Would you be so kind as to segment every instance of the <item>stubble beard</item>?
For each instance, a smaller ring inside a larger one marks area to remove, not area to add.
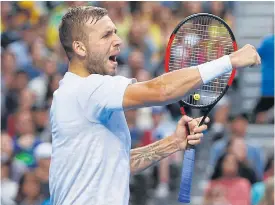
[[[104,58],[104,57],[97,53],[92,53],[90,52],[88,56],[87,63],[86,67],[87,67],[88,72],[91,74],[95,74],[106,75],[106,64]]]

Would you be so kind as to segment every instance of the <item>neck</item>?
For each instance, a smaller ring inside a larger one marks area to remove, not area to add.
[[[75,60],[71,60],[69,64],[69,66],[68,71],[77,75],[81,77],[88,77],[90,74],[86,68],[85,67],[83,63],[79,61]]]

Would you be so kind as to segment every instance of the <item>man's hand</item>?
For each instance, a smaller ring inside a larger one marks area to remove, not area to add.
[[[261,63],[261,59],[254,46],[248,44],[246,45],[237,51],[229,55],[231,62],[233,68],[239,68],[251,66],[255,65],[259,65]]]
[[[185,150],[187,146],[187,144],[194,145],[196,145],[200,143],[200,140],[203,136],[203,131],[207,130],[207,125],[203,124],[202,126],[198,127],[198,125],[200,122],[202,118],[198,118],[194,119],[189,117],[185,115],[179,121],[176,130],[172,136],[170,137],[174,139],[173,140],[178,146],[179,150]],[[189,128],[190,132],[190,135],[187,136],[186,124],[188,123]],[[207,117],[205,121],[205,123],[207,123],[211,120]]]

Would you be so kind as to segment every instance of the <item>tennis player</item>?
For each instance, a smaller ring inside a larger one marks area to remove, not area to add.
[[[185,116],[180,119],[174,134],[145,147],[130,150],[131,140],[124,114],[124,110],[149,106],[164,105],[178,101],[190,90],[219,76],[235,67],[244,67],[260,63],[260,59],[254,47],[249,45],[230,55],[211,62],[194,67],[181,69],[161,76],[149,81],[136,83],[134,79],[130,79],[120,76],[115,76],[117,67],[116,57],[120,52],[121,39],[116,35],[116,28],[105,9],[90,6],[72,8],[63,16],[59,31],[60,40],[70,61],[68,71],[60,82],[59,88],[54,94],[50,116],[52,128],[52,136],[53,150],[50,171],[50,182],[51,204],[56,205],[127,205],[129,198],[129,175],[146,169],[154,163],[180,150],[185,150],[187,142],[194,145],[199,143],[203,131],[207,129],[206,124],[196,128],[199,120]],[[187,137],[184,126],[188,122],[192,134]]]

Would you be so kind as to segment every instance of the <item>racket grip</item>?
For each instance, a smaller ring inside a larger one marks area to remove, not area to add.
[[[186,150],[184,154],[183,166],[182,171],[182,175],[181,180],[179,193],[178,197],[178,201],[184,203],[190,203],[190,196],[191,192],[192,178],[194,166],[195,154],[195,147],[193,146],[189,146]]]

